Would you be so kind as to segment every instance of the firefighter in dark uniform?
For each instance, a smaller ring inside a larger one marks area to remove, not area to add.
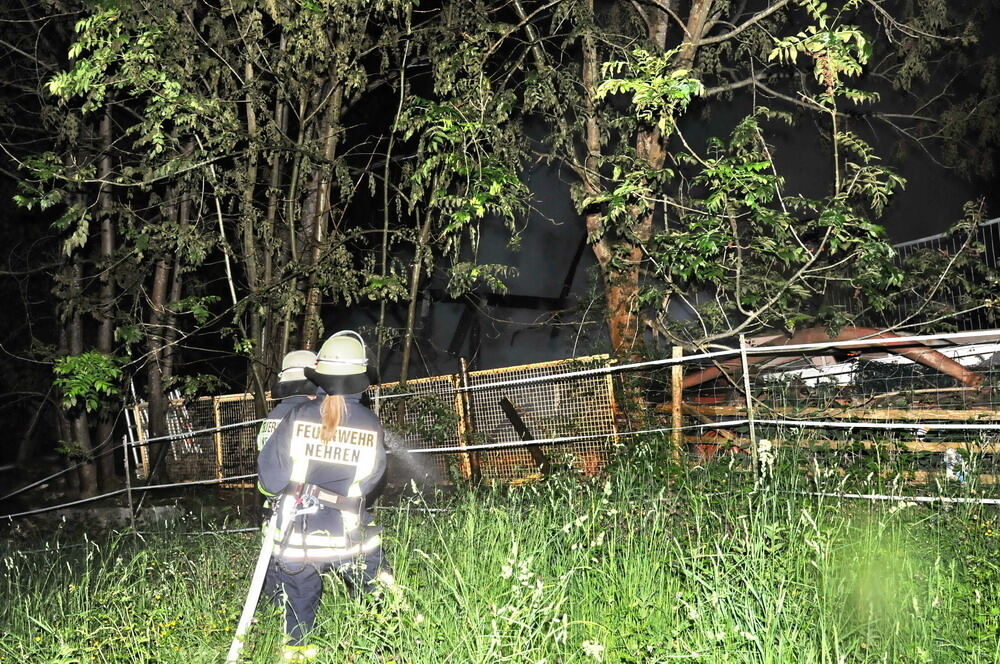
[[[356,597],[383,588],[397,597],[399,593],[382,550],[379,531],[367,509],[366,497],[377,488],[385,469],[384,432],[375,414],[360,404],[360,395],[369,385],[365,345],[358,334],[347,330],[334,335],[321,346],[314,368],[305,368],[305,376],[319,387],[322,397],[298,405],[286,415],[259,454],[259,480],[261,491],[273,499],[279,518],[272,550],[284,602],[286,643],[283,653],[285,662],[309,661],[316,656],[316,649],[306,644],[321,597],[324,572],[334,570]]]
[[[271,398],[280,401],[266,416],[257,434],[257,448],[259,452],[285,415],[299,405],[316,397],[317,386],[305,377],[304,370],[315,366],[317,355],[311,351],[299,350],[287,353],[282,360],[282,367],[277,380],[271,390]]]
[[[266,416],[259,429],[256,441],[258,453],[285,416],[296,407],[317,397],[317,386],[305,377],[304,370],[316,366],[316,353],[304,350],[296,350],[286,354],[282,361],[282,367],[276,382],[272,387],[270,397],[279,401]],[[264,581],[263,595],[275,603],[281,605],[279,572],[275,560],[272,556]],[[272,500],[265,500],[265,514],[269,512]]]

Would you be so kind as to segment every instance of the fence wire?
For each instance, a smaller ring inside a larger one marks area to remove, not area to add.
[[[893,245],[895,250],[894,263],[908,275],[926,275],[924,280],[910,279],[893,294],[893,301],[884,309],[872,312],[853,292],[833,289],[827,295],[827,305],[841,309],[860,324],[887,329],[904,321],[907,327],[925,329],[927,325],[937,329],[944,324],[948,329],[963,331],[988,329],[998,326],[997,309],[984,305],[984,300],[993,297],[997,277],[1000,273],[1000,219],[992,219],[979,224],[969,232],[962,231],[942,233]],[[947,279],[937,280],[941,274],[947,274]]]
[[[585,476],[602,472],[617,449],[635,437],[661,433],[678,446],[676,457],[703,460],[716,454],[752,448],[748,425],[751,418],[773,445],[812,450],[840,450],[840,458],[864,457],[874,449],[910,466],[910,476],[926,478],[948,450],[962,457],[964,466],[976,464],[985,480],[992,476],[1000,407],[994,402],[1000,334],[994,330],[956,333],[859,339],[778,346],[748,344],[750,395],[742,385],[740,348],[627,364],[614,363],[604,356],[437,377],[375,387],[368,394],[387,428],[396,431],[398,448],[429,457],[442,478],[447,470],[464,478],[506,482],[535,477],[553,467],[571,468]],[[253,473],[252,435],[220,448],[216,467]],[[672,372],[681,365],[684,384],[678,414],[674,414]],[[916,348],[936,358],[937,366],[917,362],[898,351]],[[247,394],[221,398],[239,416],[236,403],[250,404]]]
[[[394,454],[430,457],[445,477],[511,483],[541,477],[562,468],[590,477],[603,471],[618,452],[640,439],[672,448],[676,463],[705,464],[719,459],[740,460],[736,467],[784,459],[791,473],[886,476],[935,487],[984,486],[1000,481],[1000,329],[987,331],[776,346],[757,346],[621,365],[601,356],[431,378],[373,387],[368,395],[387,429],[397,432]],[[255,476],[257,423],[250,394],[172,402],[170,435],[153,440],[140,428],[133,444],[148,465],[150,448],[169,443],[166,472],[169,482],[142,490],[199,484],[250,486]],[[741,351],[747,356],[748,373],[744,381]],[[133,421],[145,423],[142,403]],[[3,516],[22,517],[35,511]]]

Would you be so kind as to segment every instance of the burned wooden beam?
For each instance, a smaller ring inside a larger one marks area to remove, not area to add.
[[[509,420],[522,441],[528,441],[535,440],[534,436],[527,427],[513,403],[506,397],[501,397],[500,401],[500,405],[505,415]],[[551,472],[551,464],[539,446],[528,446],[527,449],[533,461],[538,467],[540,471],[544,476]]]

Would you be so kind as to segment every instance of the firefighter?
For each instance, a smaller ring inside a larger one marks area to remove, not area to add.
[[[279,401],[267,415],[259,430],[257,437],[257,448],[259,452],[286,414],[302,403],[316,398],[317,386],[305,377],[304,369],[314,367],[316,360],[316,353],[304,350],[297,350],[288,353],[284,356],[278,378],[271,390],[271,398]],[[279,572],[276,565],[276,561],[272,558],[266,573],[263,588],[263,595],[275,604],[281,605]],[[272,508],[270,500],[264,500],[265,524]]]
[[[317,386],[305,377],[304,369],[314,367],[317,355],[311,351],[299,350],[287,353],[282,360],[282,367],[277,380],[271,390],[271,398],[280,402],[268,413],[258,432],[257,439],[257,448],[259,452],[267,440],[287,413],[306,401],[316,397]]]
[[[283,662],[306,662],[316,657],[316,647],[306,644],[321,597],[324,571],[334,571],[356,597],[385,589],[399,593],[382,550],[379,531],[367,509],[366,499],[378,486],[385,469],[384,431],[374,413],[360,404],[361,393],[368,387],[366,347],[357,332],[343,330],[324,341],[313,368],[305,368],[304,376],[318,386],[321,397],[299,404],[284,417],[261,450],[259,458],[260,490],[274,501],[279,517],[278,525],[272,554],[283,596],[286,642],[283,651]]]

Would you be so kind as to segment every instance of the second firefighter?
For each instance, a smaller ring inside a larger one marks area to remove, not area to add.
[[[373,592],[380,584],[395,592],[396,588],[383,552],[378,527],[374,523],[365,500],[377,489],[385,470],[385,433],[374,413],[360,404],[361,393],[369,386],[366,351],[362,338],[352,330],[332,335],[321,347],[314,368],[305,369],[305,376],[320,388],[322,397],[302,403],[285,416],[259,453],[259,488],[274,501],[280,519],[276,532],[285,533],[272,544],[285,611],[286,661],[305,661],[315,656],[315,649],[307,645],[308,634],[312,630],[323,587],[322,571],[335,571],[355,596]]]

